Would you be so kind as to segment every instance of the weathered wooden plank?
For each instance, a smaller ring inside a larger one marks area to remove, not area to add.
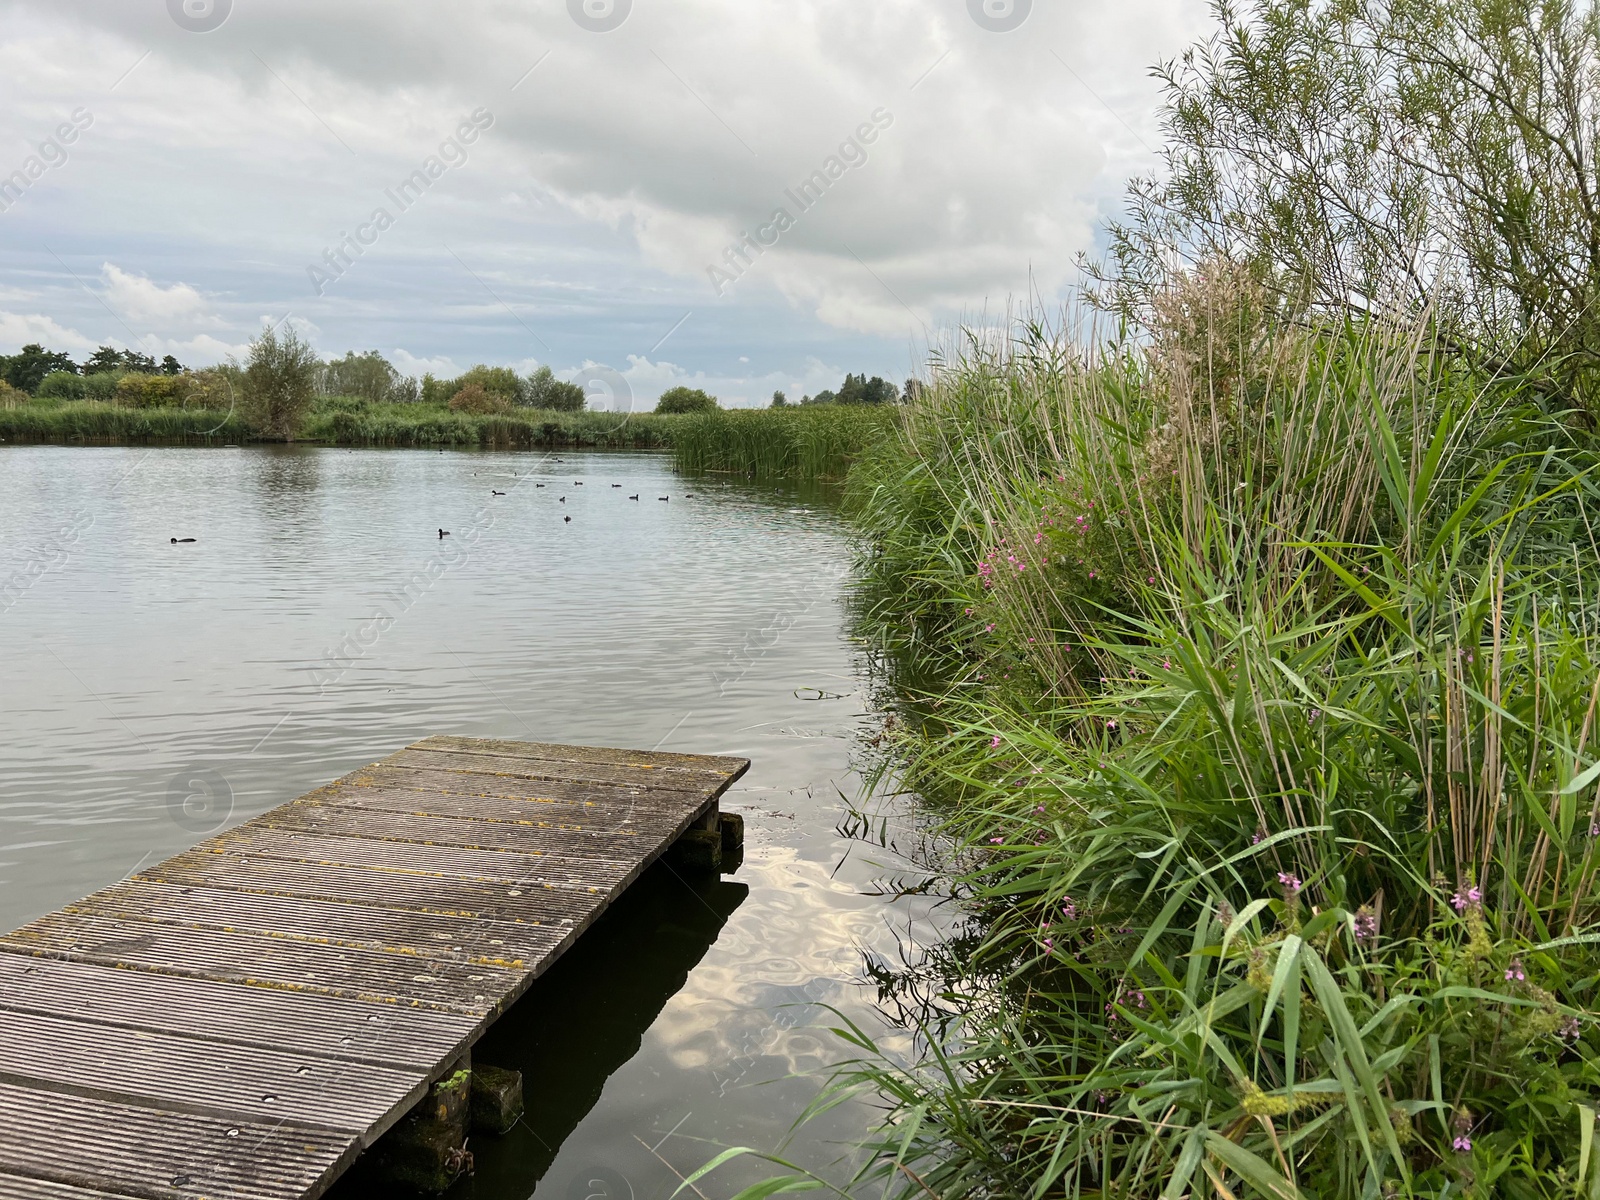
[[[410,767],[396,767],[384,761],[352,772],[302,797],[302,802],[314,802],[326,793],[354,788],[383,788],[407,791],[425,791],[446,795],[517,799],[533,804],[568,805],[606,809],[620,800],[654,795],[674,797],[682,803],[702,803],[706,797],[701,789],[666,789],[646,787],[640,780],[625,784],[602,784],[535,779],[512,776]]]
[[[411,748],[455,751],[501,757],[542,759],[562,762],[640,767],[646,769],[676,769],[711,772],[736,780],[749,768],[748,760],[734,757],[690,754],[670,751],[626,749],[465,737],[453,735],[434,735],[413,744]]]
[[[88,1189],[47,1181],[0,1173],[0,1195],[9,1200],[126,1200],[128,1193],[114,1193]]]
[[[423,1070],[458,1055],[478,1018],[314,994],[236,985],[0,951],[0,1010],[76,1017],[108,1027],[138,1029],[200,1037],[227,1044],[301,1050],[335,1061],[364,1062]]]
[[[367,810],[330,804],[312,806],[295,804],[274,809],[252,823],[259,827],[344,836],[381,836],[385,839],[473,849],[495,849],[632,862],[644,851],[641,839],[652,837],[654,824],[668,832],[667,818],[659,817],[642,822],[644,828],[627,827],[615,830],[558,828],[545,823],[463,819],[402,812],[387,814],[379,824]]]
[[[179,887],[134,878],[65,907],[62,912],[126,920],[237,931],[423,958],[445,958],[512,969],[528,969],[556,947],[562,932],[550,927],[456,917],[404,909],[388,909],[218,888]]]
[[[190,852],[143,871],[131,878],[189,886],[209,886],[255,891],[262,894],[316,899],[511,922],[555,926],[576,921],[593,911],[593,893],[538,884],[480,884],[456,879],[447,889],[433,879],[393,872],[324,866],[296,860],[230,856]]]
[[[25,952],[62,955],[74,960],[280,989],[325,994],[480,1015],[492,1010],[497,995],[514,990],[522,973],[473,963],[425,960],[310,944],[301,941],[54,913],[0,938],[0,944]]]
[[[358,1136],[382,1120],[403,1098],[416,1099],[427,1089],[428,1072],[324,1059],[312,1053],[237,1047],[199,1038],[104,1027],[74,1019],[15,1013],[0,1022],[0,1075],[16,1083],[41,1082],[47,1089],[112,1094],[119,1101],[232,1120],[285,1121],[304,1127],[345,1130]]]
[[[298,1200],[319,1188],[354,1157],[359,1148],[347,1134],[197,1116],[0,1082],[0,1171],[89,1189],[166,1200]]]
[[[333,866],[356,867],[453,881],[457,879],[488,883],[533,884],[590,891],[613,888],[633,865],[627,858],[605,852],[609,846],[597,845],[594,857],[433,845],[381,837],[348,835],[330,836],[312,832],[242,826],[197,848],[195,854],[282,858]]]
[[[310,794],[289,807],[339,806],[378,812],[415,813],[494,823],[517,823],[543,827],[612,832],[642,827],[643,823],[669,819],[683,813],[697,813],[707,806],[703,794],[686,792],[615,792],[606,803],[552,800],[532,794],[525,781],[507,781],[499,777],[475,776],[466,778],[491,780],[499,786],[481,792],[450,787],[454,780],[431,771],[426,787],[419,772],[409,788],[393,780],[370,786],[348,782]],[[664,796],[675,800],[671,807],[658,802]]]
[[[643,782],[640,772],[648,769],[648,782],[653,789],[711,792],[725,787],[730,778],[721,772],[664,767],[613,766],[605,764],[570,763],[544,759],[502,757],[453,751],[408,749],[399,752],[386,761],[391,766],[443,770],[475,775],[494,775],[524,779],[638,786]]]

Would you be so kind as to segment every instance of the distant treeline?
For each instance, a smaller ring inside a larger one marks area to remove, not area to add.
[[[510,368],[478,364],[455,378],[408,377],[376,351],[323,360],[294,330],[266,329],[251,345],[245,361],[192,370],[169,355],[159,363],[147,355],[103,346],[82,363],[33,343],[14,356],[0,356],[0,439],[83,442],[240,442],[248,440],[305,440],[345,445],[509,448],[574,447],[673,449],[686,469],[731,471],[763,477],[838,477],[855,454],[887,425],[862,412],[845,414],[827,405],[883,406],[899,399],[898,389],[880,379],[849,375],[838,392],[824,392],[793,407],[778,393],[771,409],[734,414],[703,390],[679,385],[662,393],[651,412],[593,411],[582,386],[558,379],[547,365],[523,375]]]
[[[84,400],[138,407],[230,405],[215,394],[242,389],[253,371],[259,380],[278,375],[282,401],[302,410],[317,397],[354,397],[376,404],[424,404],[476,415],[507,413],[520,408],[570,413],[585,412],[589,400],[581,385],[559,379],[547,364],[523,376],[510,367],[477,364],[455,378],[405,375],[377,350],[321,360],[294,332],[265,334],[252,343],[247,360],[192,371],[170,354],[159,360],[137,351],[101,346],[79,365],[70,355],[33,343],[11,356],[0,355],[0,407],[14,407],[30,398],[59,401]],[[881,377],[847,374],[840,388],[802,397],[801,405],[892,404],[911,397],[917,381],[907,380],[904,392]],[[677,385],[662,392],[652,411],[667,415],[720,409],[718,398],[701,389]],[[790,405],[782,390],[773,393],[771,407]]]

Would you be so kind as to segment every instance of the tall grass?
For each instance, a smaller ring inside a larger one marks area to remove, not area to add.
[[[721,410],[683,415],[674,432],[673,449],[677,468],[688,473],[733,472],[766,479],[787,478],[809,480],[842,479],[857,455],[883,439],[894,426],[894,410],[877,406],[845,405],[820,405],[754,410]]]
[[[598,447],[603,448],[662,449],[672,443],[675,418],[650,414],[625,415],[601,412],[567,412],[521,409],[502,414],[469,414],[434,405],[379,403],[339,398],[321,401],[302,428],[303,438],[345,445],[412,447],[475,447],[509,449]]]
[[[894,426],[892,411],[858,406],[815,406],[790,410],[725,410],[696,414],[576,412],[518,409],[507,413],[471,414],[434,404],[374,402],[356,397],[319,397],[294,432],[297,440],[350,446],[491,448],[498,449],[595,448],[672,450],[676,467],[686,473],[735,472],[760,479],[841,480],[855,456],[883,439]],[[174,408],[133,408],[88,401],[38,399],[0,412],[0,437],[31,440],[174,441],[215,440],[238,442],[255,436],[249,424],[234,413]]]
[[[131,408],[94,402],[43,403],[32,402],[0,410],[0,438],[10,441],[77,441],[97,443],[145,442],[202,443],[239,442],[253,435],[249,427],[236,413],[195,408]]]
[[[944,888],[970,921],[960,944],[889,984],[935,995],[924,1062],[894,1062],[865,1037],[831,1092],[873,1089],[889,1107],[857,1185],[917,1196],[1600,1196],[1593,1132],[1600,1084],[1595,986],[1600,976],[1600,758],[1595,453],[1513,381],[1465,377],[1407,327],[1276,325],[1244,284],[1228,276],[1194,280],[1172,298],[1155,342],[1137,347],[1080,346],[1036,326],[1007,346],[971,341],[908,412],[902,436],[866,457],[851,476],[850,502],[869,537],[866,626],[893,657],[943,685],[920,696],[922,720],[900,745],[897,768],[932,804],[928,887]]]

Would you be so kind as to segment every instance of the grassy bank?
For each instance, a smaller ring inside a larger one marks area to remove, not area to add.
[[[757,478],[843,479],[854,459],[884,439],[893,428],[897,409],[887,406],[845,405],[817,405],[751,410],[722,410],[684,415],[675,429],[673,447],[678,469],[688,472],[733,472]]]
[[[238,416],[227,411],[181,408],[132,408],[94,402],[36,403],[0,409],[0,439],[7,441],[30,441],[108,444],[158,442],[185,444],[236,443],[250,438],[251,430]]]
[[[817,406],[788,410],[730,410],[693,414],[566,412],[525,409],[493,414],[460,413],[440,404],[377,403],[343,396],[318,399],[297,428],[296,440],[346,446],[512,449],[595,448],[673,451],[675,465],[684,473],[735,472],[755,478],[811,481],[842,478],[855,457],[884,436],[893,425],[892,410],[854,406]],[[253,431],[237,413],[190,408],[135,408],[91,401],[36,400],[0,411],[0,437],[10,441],[236,443],[253,439]]]
[[[928,801],[927,888],[949,894],[967,925],[919,965],[877,964],[885,997],[912,998],[932,1050],[921,1064],[894,1063],[869,1044],[835,1084],[888,1098],[873,1165],[855,1183],[909,1196],[1595,1196],[1600,1186],[1591,1138],[1600,1086],[1600,907],[1594,892],[1600,860],[1600,632],[1592,443],[1513,381],[1465,375],[1409,328],[1271,328],[1249,298],[1221,287],[1184,296],[1182,321],[1140,348],[1094,350],[1039,336],[951,360],[907,413],[903,433],[871,450],[850,475],[850,503],[867,536],[863,620],[912,705],[893,766]]]
[[[672,446],[676,417],[646,413],[625,415],[600,412],[562,412],[520,408],[504,414],[476,414],[453,411],[443,405],[375,403],[341,398],[320,400],[302,427],[303,439],[341,445],[405,447],[478,447],[488,449],[586,448],[663,449]]]

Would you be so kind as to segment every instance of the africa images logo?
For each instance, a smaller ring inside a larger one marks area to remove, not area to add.
[[[1001,33],[1014,31],[1026,21],[1032,10],[1032,0],[967,0],[969,14],[975,23],[985,30]]]
[[[591,32],[610,32],[621,26],[631,12],[632,0],[567,0],[568,13],[576,24]]]
[[[233,0],[167,0],[168,14],[177,25],[190,32],[207,33],[216,30],[228,19],[233,7]]]

